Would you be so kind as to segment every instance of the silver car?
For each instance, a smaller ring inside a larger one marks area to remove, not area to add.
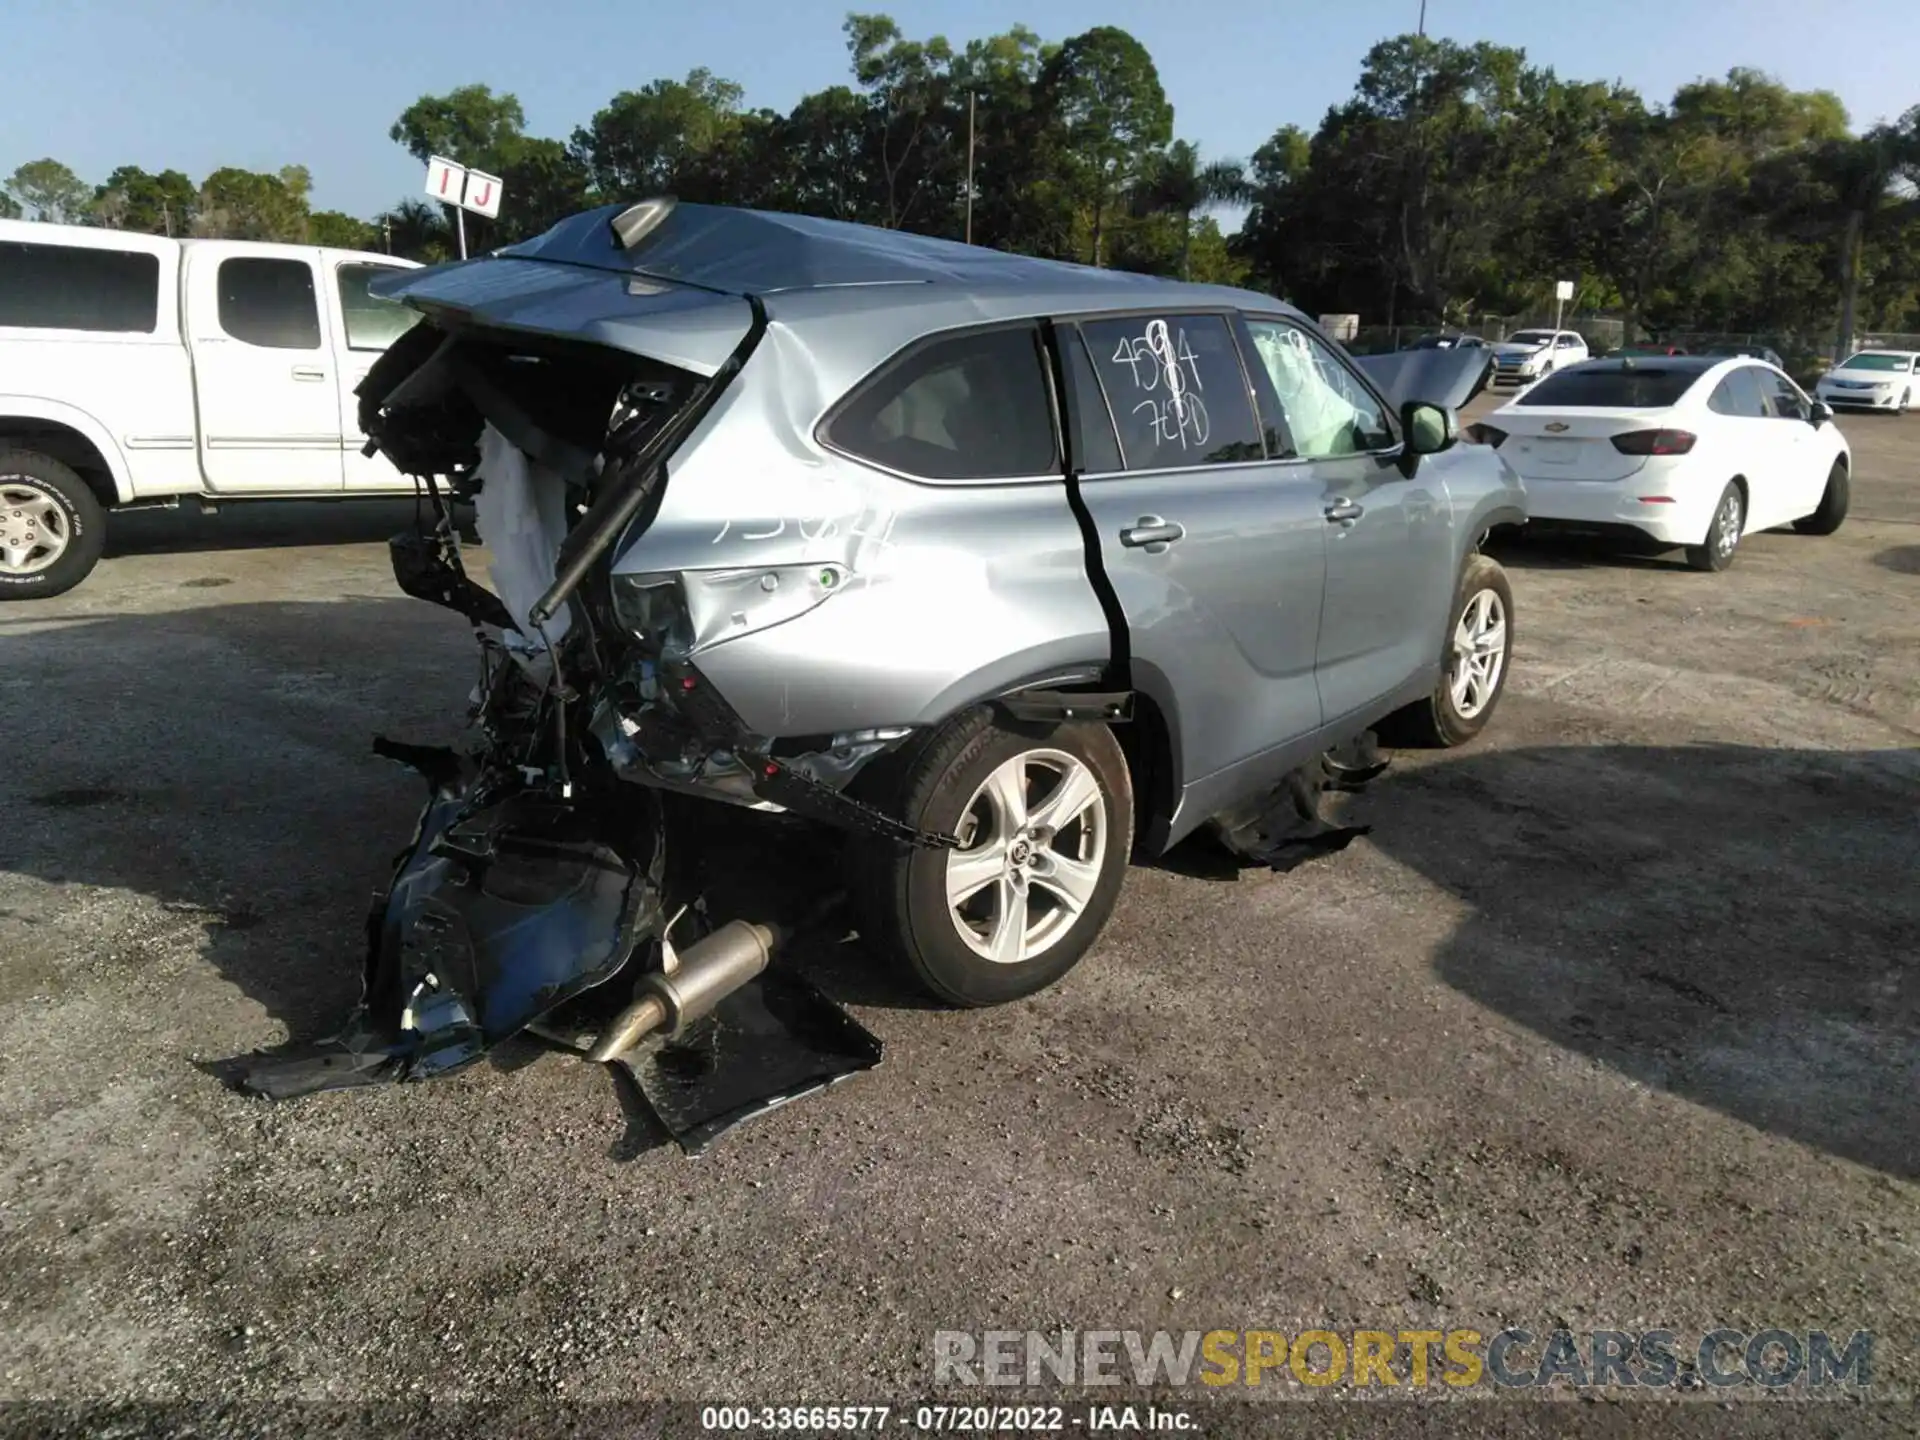
[[[447,1068],[596,991],[602,1007],[579,1046],[606,1060],[691,1021],[761,972],[793,917],[753,915],[688,943],[660,854],[676,844],[672,792],[803,819],[847,836],[847,884],[862,935],[943,1002],[980,1006],[1032,994],[1075,966],[1109,920],[1131,856],[1154,857],[1207,824],[1243,855],[1281,867],[1352,835],[1318,819],[1316,796],[1378,769],[1371,731],[1451,746],[1478,734],[1500,697],[1514,630],[1508,581],[1477,545],[1492,527],[1524,522],[1522,485],[1492,448],[1458,441],[1454,410],[1487,380],[1485,349],[1408,352],[1356,363],[1296,310],[1260,294],[1056,263],[801,216],[654,202],[592,211],[492,256],[397,277],[384,292],[425,315],[362,386],[362,427],[437,503],[469,496],[492,561],[490,590],[466,575],[449,516],[394,542],[401,587],[469,615],[486,658],[473,754],[385,747],[427,774],[433,797],[375,923],[366,1006],[330,1054],[254,1075],[272,1093]]]

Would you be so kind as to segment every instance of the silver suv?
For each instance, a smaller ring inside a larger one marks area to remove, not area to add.
[[[587,1043],[601,1059],[687,1021],[759,971],[790,919],[766,915],[685,947],[660,850],[675,841],[668,791],[797,816],[847,833],[848,885],[863,936],[943,1001],[974,1006],[1024,997],[1058,979],[1084,955],[1111,915],[1131,855],[1157,856],[1201,826],[1276,867],[1345,837],[1313,812],[1319,787],[1368,774],[1371,729],[1450,746],[1484,727],[1504,682],[1514,614],[1506,577],[1477,547],[1490,527],[1524,522],[1522,486],[1492,448],[1456,442],[1455,410],[1486,382],[1487,351],[1432,350],[1354,361],[1294,309],[1257,293],[1066,265],[824,220],[660,201],[581,214],[529,243],[382,284],[425,315],[361,387],[364,430],[436,499],[471,496],[492,563],[490,591],[466,576],[450,518],[394,542],[401,588],[468,614],[487,657],[473,755],[386,748],[426,772],[435,793],[377,924],[353,1069],[432,1074],[596,988],[627,1007]],[[484,905],[491,891],[521,896],[511,913]]]

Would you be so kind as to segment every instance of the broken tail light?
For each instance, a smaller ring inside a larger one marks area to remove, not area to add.
[[[1629,432],[1612,437],[1611,444],[1622,454],[1640,456],[1674,456],[1689,454],[1698,439],[1694,433],[1675,429],[1652,429]]]
[[[1482,444],[1497,449],[1507,437],[1507,432],[1485,423],[1476,423],[1465,428],[1464,437],[1469,443]]]
[[[681,652],[770,628],[811,611],[846,584],[846,570],[835,564],[813,564],[680,572],[676,574],[619,574],[613,580],[614,608],[621,623],[638,636],[659,646],[663,652]]]

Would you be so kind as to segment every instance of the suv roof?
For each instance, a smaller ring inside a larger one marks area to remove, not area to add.
[[[1240,290],[1006,253],[955,241],[796,214],[697,204],[676,204],[629,249],[620,244],[611,222],[634,206],[609,205],[571,217],[536,238],[496,251],[498,255],[559,262],[644,276],[731,295],[766,295],[785,292],[880,286],[964,286],[973,291],[1037,290],[1083,292],[1086,306],[1193,304],[1248,306],[1298,313],[1267,296]],[[909,296],[891,295],[888,303],[911,303]]]

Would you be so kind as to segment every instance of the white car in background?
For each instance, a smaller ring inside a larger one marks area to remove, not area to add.
[[[1611,535],[1657,550],[1685,546],[1689,565],[1708,572],[1727,569],[1744,534],[1790,523],[1803,534],[1831,535],[1847,516],[1851,451],[1825,403],[1810,400],[1789,377],[1773,366],[1745,358],[1679,357],[1600,359],[1546,378],[1468,430],[1467,438],[1495,446],[1526,483],[1530,532],[1569,530]]]
[[[1586,340],[1577,331],[1538,329],[1519,331],[1493,347],[1495,369],[1491,383],[1494,388],[1524,387],[1556,371],[1589,359],[1590,353]]]
[[[1833,406],[1869,408],[1904,415],[1920,391],[1920,352],[1870,349],[1853,354],[1818,380],[1815,391],[1816,398]]]

